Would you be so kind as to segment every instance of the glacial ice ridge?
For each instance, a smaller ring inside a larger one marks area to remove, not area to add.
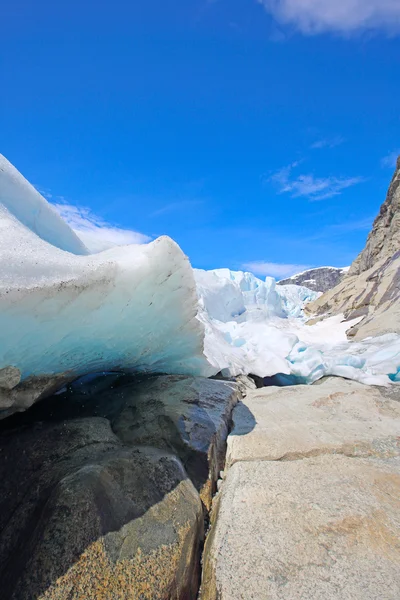
[[[292,285],[277,286],[273,278],[261,280],[251,274],[220,269],[212,271],[193,270],[186,256],[174,241],[164,236],[148,244],[123,246],[92,254],[49,204],[4,157],[0,157],[0,408],[4,410],[22,410],[54,386],[87,373],[114,370],[157,372],[211,376],[221,371],[228,376],[251,373],[263,377],[279,373],[293,376],[299,382],[310,383],[325,375],[339,375],[367,383],[384,385],[400,379],[400,336],[385,336],[356,344],[347,342],[344,331],[351,325],[342,323],[336,318],[307,327],[302,309],[305,303],[316,298],[318,294],[304,287]]]

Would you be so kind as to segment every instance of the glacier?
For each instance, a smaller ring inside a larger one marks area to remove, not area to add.
[[[318,297],[318,293],[297,285],[277,285],[273,278],[259,279],[250,273],[225,269],[206,271],[192,268],[188,259],[174,241],[164,235],[149,244],[120,246],[93,254],[45,199],[5,158],[0,157],[0,410],[22,410],[63,383],[88,373],[114,370],[190,374],[202,376],[252,374],[264,377],[280,374],[291,376],[297,383],[311,383],[326,375],[338,375],[373,385],[387,385],[400,380],[400,336],[393,334],[356,343],[347,341],[345,332],[351,325],[337,316],[308,327],[303,312],[304,304]]]
[[[357,343],[347,341],[346,332],[357,320],[347,322],[339,315],[309,326],[303,313],[303,306],[322,294],[296,284],[277,286],[275,280],[268,276],[264,282],[250,273],[236,272],[225,269],[206,271],[194,269],[199,299],[199,318],[203,323],[205,331],[204,352],[210,364],[227,376],[250,373],[262,377],[268,377],[278,374],[291,376],[291,382],[310,384],[327,375],[341,376],[371,385],[387,385],[391,382],[400,381],[400,335],[389,334]]]

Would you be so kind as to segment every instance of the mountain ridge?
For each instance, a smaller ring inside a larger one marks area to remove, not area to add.
[[[341,282],[346,275],[349,267],[339,268],[341,267],[322,266],[320,267],[311,268],[284,279],[277,282],[277,285],[300,285],[317,292],[325,292],[331,289]]]

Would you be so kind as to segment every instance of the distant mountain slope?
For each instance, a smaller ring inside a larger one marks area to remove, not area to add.
[[[319,267],[317,268],[309,269],[285,279],[281,280],[276,284],[281,285],[285,285],[289,284],[300,285],[317,292],[325,292],[331,289],[341,282],[348,270],[348,267],[343,268],[331,267]]]
[[[346,277],[334,288],[307,306],[307,313],[320,315],[331,315],[343,312],[348,320],[362,316],[362,321],[348,332],[348,335],[358,339],[390,332],[400,332],[400,156],[387,195],[375,220],[364,249],[352,264]]]

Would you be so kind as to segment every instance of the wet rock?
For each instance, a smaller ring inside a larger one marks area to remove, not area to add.
[[[71,379],[67,374],[60,374],[49,377],[29,377],[20,383],[20,370],[13,367],[6,367],[0,371],[0,378],[2,372],[6,372],[3,376],[3,385],[0,384],[0,420],[5,418],[17,412],[24,411],[30,407],[36,402],[42,398],[50,395],[57,391],[60,387]],[[12,369],[11,374],[9,369]],[[19,374],[19,379],[17,380]]]
[[[83,378],[71,385],[67,392],[34,406],[31,411],[39,417],[56,419],[96,415],[109,419],[113,430],[120,440],[127,446],[136,445],[152,446],[174,452],[181,460],[190,478],[198,491],[206,509],[210,508],[219,473],[224,467],[226,451],[226,442],[233,409],[244,390],[243,386],[231,381],[172,375],[135,377],[113,373],[103,376],[98,375]]]

